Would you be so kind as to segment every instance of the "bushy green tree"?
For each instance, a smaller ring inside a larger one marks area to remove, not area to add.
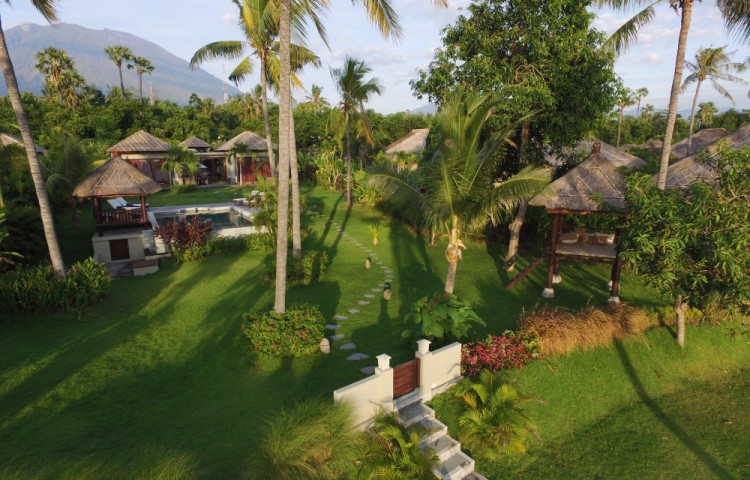
[[[689,306],[708,308],[718,305],[724,308],[750,309],[750,203],[750,150],[722,150],[716,158],[707,160],[718,176],[713,181],[699,180],[686,189],[657,190],[650,175],[634,174],[628,181],[626,200],[630,216],[626,229],[620,237],[621,259],[664,294],[672,297],[677,318],[677,342],[684,347],[685,333],[685,312]]]

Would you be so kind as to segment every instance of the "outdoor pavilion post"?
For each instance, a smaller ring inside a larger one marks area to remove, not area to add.
[[[550,241],[550,247],[548,265],[548,269],[546,286],[542,293],[542,298],[553,298],[554,296],[553,282],[555,278],[556,270],[558,267],[558,260],[555,252],[558,240],[560,227],[562,216],[560,213],[554,213],[552,221],[552,229]]]
[[[619,295],[619,291],[621,271],[622,263],[618,251],[612,265],[611,279],[612,283],[611,292],[610,296],[608,300],[608,304],[612,307],[618,306],[620,302]]]
[[[94,203],[94,214],[97,231],[99,237],[103,236],[103,229],[101,228],[102,220],[102,212],[101,199],[98,197],[93,197]]]
[[[140,197],[141,223],[144,223],[143,224],[147,223],[146,206],[146,199],[145,195],[141,195]]]

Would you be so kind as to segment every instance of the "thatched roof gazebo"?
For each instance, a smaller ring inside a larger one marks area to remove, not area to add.
[[[393,155],[397,153],[420,153],[426,148],[426,142],[429,132],[428,127],[423,129],[414,129],[406,136],[394,142],[385,148],[385,153],[388,155]]]
[[[94,213],[97,230],[101,237],[105,228],[116,228],[138,226],[151,227],[147,218],[145,196],[161,191],[161,187],[156,181],[144,174],[124,160],[118,157],[114,157],[109,160],[76,186],[73,195],[78,198],[92,198],[94,202]],[[136,196],[140,198],[140,205],[126,206],[106,212],[102,209],[101,199],[123,197],[131,197]]]
[[[265,138],[251,131],[244,131],[216,148],[216,151],[228,152],[234,148],[238,144],[244,145],[250,151],[260,153],[267,152],[267,142]],[[273,144],[272,148],[277,149],[277,145]]]
[[[235,150],[235,161],[231,164],[230,169],[237,178],[240,183],[250,183],[255,182],[258,174],[268,178],[271,175],[270,170],[270,165],[265,161],[268,157],[267,142],[265,138],[257,134],[250,131],[244,131],[216,148],[215,150],[219,152],[224,152],[228,160],[232,151]],[[235,147],[242,145],[247,153],[237,153]],[[272,149],[277,149],[278,145],[272,144]]]
[[[672,145],[670,155],[674,158],[681,159],[696,153],[727,136],[729,133],[725,128],[708,128],[696,132],[690,139],[686,138]],[[691,141],[690,151],[688,153],[688,140]]]
[[[192,136],[179,143],[179,146],[192,150],[199,152],[206,152],[212,148],[210,144],[199,138],[194,136]]]
[[[552,217],[552,229],[550,237],[550,246],[546,255],[548,262],[547,283],[542,295],[551,299],[554,295],[553,284],[562,282],[559,272],[559,263],[561,259],[601,261],[613,263],[610,303],[619,303],[620,260],[615,246],[615,236],[613,232],[589,232],[584,229],[575,232],[561,233],[563,215],[570,214],[576,215],[611,214],[625,206],[625,179],[626,171],[644,167],[647,163],[639,158],[597,140],[581,144],[592,144],[592,153],[576,167],[550,184],[548,191],[531,199],[528,205],[545,207],[547,211]],[[529,272],[522,272],[521,277]]]

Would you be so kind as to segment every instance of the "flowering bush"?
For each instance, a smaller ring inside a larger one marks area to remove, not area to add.
[[[530,335],[520,335],[512,331],[505,331],[501,336],[490,335],[483,341],[472,342],[462,345],[462,358],[461,362],[463,375],[473,377],[478,375],[482,370],[486,369],[494,372],[499,370],[517,368],[522,368],[538,356],[539,350],[538,339]]]

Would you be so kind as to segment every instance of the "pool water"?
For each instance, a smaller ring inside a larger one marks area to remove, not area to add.
[[[160,225],[164,225],[169,221],[178,221],[183,219],[188,222],[192,222],[196,216],[202,221],[211,222],[215,229],[219,229],[239,227],[252,225],[252,223],[232,210],[224,212],[198,213],[183,213],[175,212],[155,214],[155,218]]]

